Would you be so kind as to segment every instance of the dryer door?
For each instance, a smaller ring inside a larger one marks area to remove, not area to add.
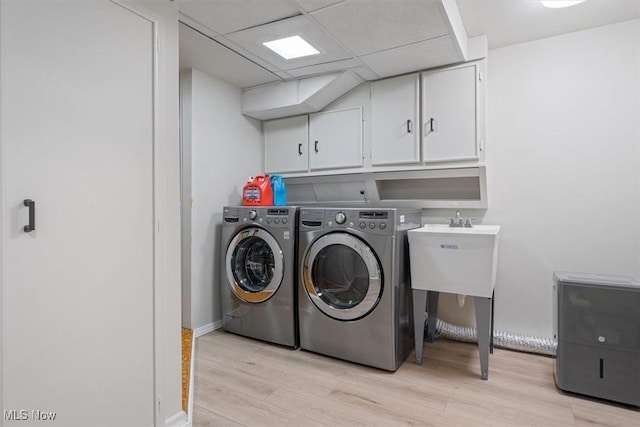
[[[282,281],[284,266],[283,252],[280,246],[273,236],[263,229],[252,227],[238,232],[231,241],[227,249],[225,266],[228,285],[237,297],[247,302],[256,303],[265,301],[275,294]]]
[[[365,316],[375,308],[382,294],[382,270],[379,262],[370,246],[360,239],[352,235],[340,232],[325,235],[313,243],[307,251],[302,264],[304,287],[308,295],[317,308],[327,315],[338,320],[355,320]]]

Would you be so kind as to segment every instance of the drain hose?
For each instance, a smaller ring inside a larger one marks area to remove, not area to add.
[[[494,346],[501,348],[531,353],[555,356],[557,344],[555,340],[543,338],[526,336],[521,336],[496,330],[494,332]],[[453,340],[465,342],[477,342],[477,338],[476,329],[472,327],[464,327],[450,324],[437,318],[436,330],[437,336]]]

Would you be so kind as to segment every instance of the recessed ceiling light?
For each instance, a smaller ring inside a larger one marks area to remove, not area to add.
[[[545,7],[552,8],[563,8],[573,6],[581,3],[585,1],[586,0],[541,0],[541,2]]]
[[[279,55],[286,59],[291,59],[318,54],[321,53],[300,36],[299,35],[288,37],[263,43],[263,45],[275,52]]]

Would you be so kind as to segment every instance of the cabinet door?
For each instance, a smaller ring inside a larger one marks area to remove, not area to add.
[[[362,129],[362,113],[361,107],[349,109],[310,114],[309,118],[309,145],[311,170],[357,167],[363,166]]]
[[[267,121],[263,123],[264,139],[264,168],[266,173],[306,172],[308,169],[308,116],[304,115],[282,119]]]
[[[474,64],[467,66],[431,72],[422,73],[422,92],[423,162],[441,161],[473,159],[477,158],[477,121],[476,108],[477,92],[476,80],[477,66]]]
[[[419,74],[405,76],[383,80],[372,83],[372,137],[371,157],[373,166],[380,165],[411,164],[420,162],[420,131],[418,111],[419,101]]]

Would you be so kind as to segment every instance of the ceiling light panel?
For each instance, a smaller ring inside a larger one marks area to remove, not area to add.
[[[297,35],[262,43],[263,45],[277,53],[285,59],[293,59],[308,56],[319,54],[320,52],[301,37]]]
[[[549,8],[564,8],[574,6],[581,3],[585,1],[586,0],[541,0],[542,5]]]
[[[330,37],[321,30],[306,16],[298,16],[228,34],[225,38],[260,59],[271,64],[277,69],[286,70],[341,60],[352,57]],[[300,36],[316,49],[319,53],[314,55],[291,59],[284,58],[265,46],[264,43],[296,35]]]

